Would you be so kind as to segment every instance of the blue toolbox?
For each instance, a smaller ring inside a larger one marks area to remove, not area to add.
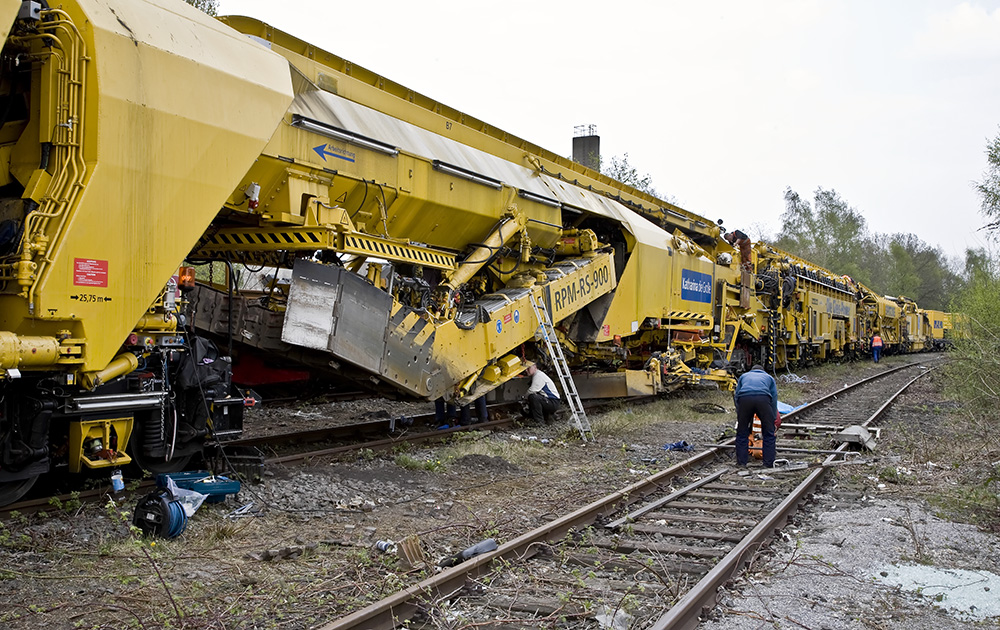
[[[227,495],[240,492],[241,485],[238,480],[232,480],[224,476],[216,475],[206,471],[190,471],[185,472],[162,474],[157,475],[156,481],[158,486],[166,488],[168,484],[166,478],[170,477],[179,488],[187,489],[206,495],[205,503],[219,503],[224,501]]]

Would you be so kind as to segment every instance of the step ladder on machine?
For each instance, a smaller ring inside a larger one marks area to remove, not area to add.
[[[578,429],[583,440],[587,441],[591,428],[576,387],[569,369],[560,343],[543,301],[538,301],[533,293],[530,299],[536,318],[539,322],[546,348],[554,366],[571,413],[572,424]]]

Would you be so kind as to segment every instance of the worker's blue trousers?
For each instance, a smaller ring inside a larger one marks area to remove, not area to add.
[[[776,456],[775,414],[774,403],[769,395],[749,395],[742,396],[736,401],[737,425],[735,449],[737,464],[743,466],[747,465],[749,458],[749,439],[755,414],[761,420],[763,466],[772,467]]]

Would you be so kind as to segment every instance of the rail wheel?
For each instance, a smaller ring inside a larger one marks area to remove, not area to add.
[[[179,472],[185,469],[193,458],[193,454],[188,448],[188,452],[175,453],[171,458],[166,455],[170,450],[168,445],[160,434],[160,429],[156,422],[158,418],[152,416],[148,417],[138,416],[136,420],[133,436],[129,441],[128,450],[135,464],[144,470],[154,474]]]
[[[12,503],[22,498],[34,485],[40,476],[37,475],[21,480],[6,482],[0,482],[0,506]]]
[[[169,461],[162,457],[152,457],[142,454],[139,449],[135,449],[131,454],[134,462],[141,468],[153,474],[170,473],[183,471],[188,465],[192,459],[193,455],[174,456]]]

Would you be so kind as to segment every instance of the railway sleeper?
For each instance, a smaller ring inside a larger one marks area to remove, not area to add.
[[[699,558],[721,558],[727,553],[727,549],[707,547],[688,546],[627,538],[622,537],[617,539],[605,538],[600,538],[594,541],[595,546],[625,554],[636,552],[648,553],[652,552]]]
[[[564,562],[568,565],[584,567],[590,569],[599,568],[605,570],[617,571],[623,574],[647,572],[651,572],[657,575],[662,579],[670,579],[670,575],[680,573],[702,575],[708,572],[711,566],[694,561],[672,557],[658,557],[655,565],[650,566],[645,563],[646,558],[629,562],[618,559],[620,554],[612,558],[609,554],[601,555],[585,553],[586,554],[570,554],[564,558]]]

